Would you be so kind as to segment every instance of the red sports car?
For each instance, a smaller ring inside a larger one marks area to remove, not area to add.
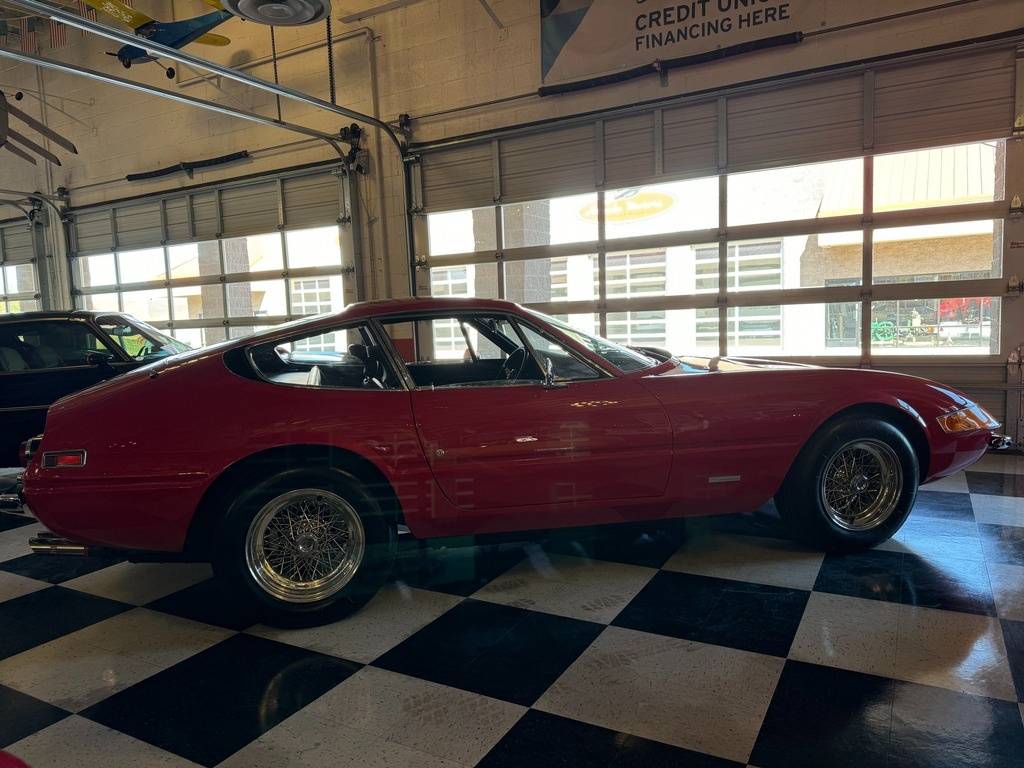
[[[981,407],[945,385],[879,371],[830,369],[732,358],[674,358],[657,349],[629,349],[511,303],[487,300],[417,299],[356,304],[335,315],[315,317],[150,365],[55,403],[24,479],[29,506],[55,535],[35,542],[37,551],[84,551],[95,547],[135,551],[133,556],[208,559],[221,579],[267,622],[296,625],[331,621],[361,606],[387,578],[400,524],[418,538],[752,511],[773,497],[796,537],[824,549],[869,547],[891,536],[908,517],[919,485],[967,467],[984,453],[998,424]]]

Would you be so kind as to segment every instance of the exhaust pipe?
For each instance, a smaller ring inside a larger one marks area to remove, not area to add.
[[[991,438],[989,446],[989,450],[999,451],[1003,451],[1011,449],[1014,447],[1014,442],[1011,437],[1004,435],[994,434]]]
[[[64,555],[87,556],[89,552],[89,546],[60,537],[52,533],[46,532],[29,539],[29,546],[33,553],[44,555]]]

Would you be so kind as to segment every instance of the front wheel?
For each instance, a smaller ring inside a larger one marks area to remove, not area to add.
[[[311,626],[335,621],[355,611],[374,595],[389,575],[398,538],[394,518],[383,510],[358,480],[340,470],[285,470],[240,495],[228,509],[217,532],[214,571],[232,596],[241,599],[246,609],[266,623],[281,626]]]
[[[871,547],[891,537],[904,523],[915,501],[920,474],[916,455],[906,436],[892,424],[878,418],[847,417],[825,427],[813,436],[801,452],[776,498],[777,508],[795,537],[812,546],[832,551],[847,551]]]

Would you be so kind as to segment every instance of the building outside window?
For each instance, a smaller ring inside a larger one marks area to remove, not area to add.
[[[11,264],[0,264],[0,314],[35,311],[40,309],[40,303],[36,297],[38,292],[38,280],[35,267],[33,263]]]

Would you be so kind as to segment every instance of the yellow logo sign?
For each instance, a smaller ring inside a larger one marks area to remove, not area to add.
[[[624,223],[642,220],[662,214],[672,208],[675,203],[675,198],[671,194],[653,191],[629,191],[620,193],[616,197],[606,196],[605,203],[605,212],[606,222]],[[582,208],[580,214],[586,220],[596,221],[598,217],[598,206],[596,202]]]

